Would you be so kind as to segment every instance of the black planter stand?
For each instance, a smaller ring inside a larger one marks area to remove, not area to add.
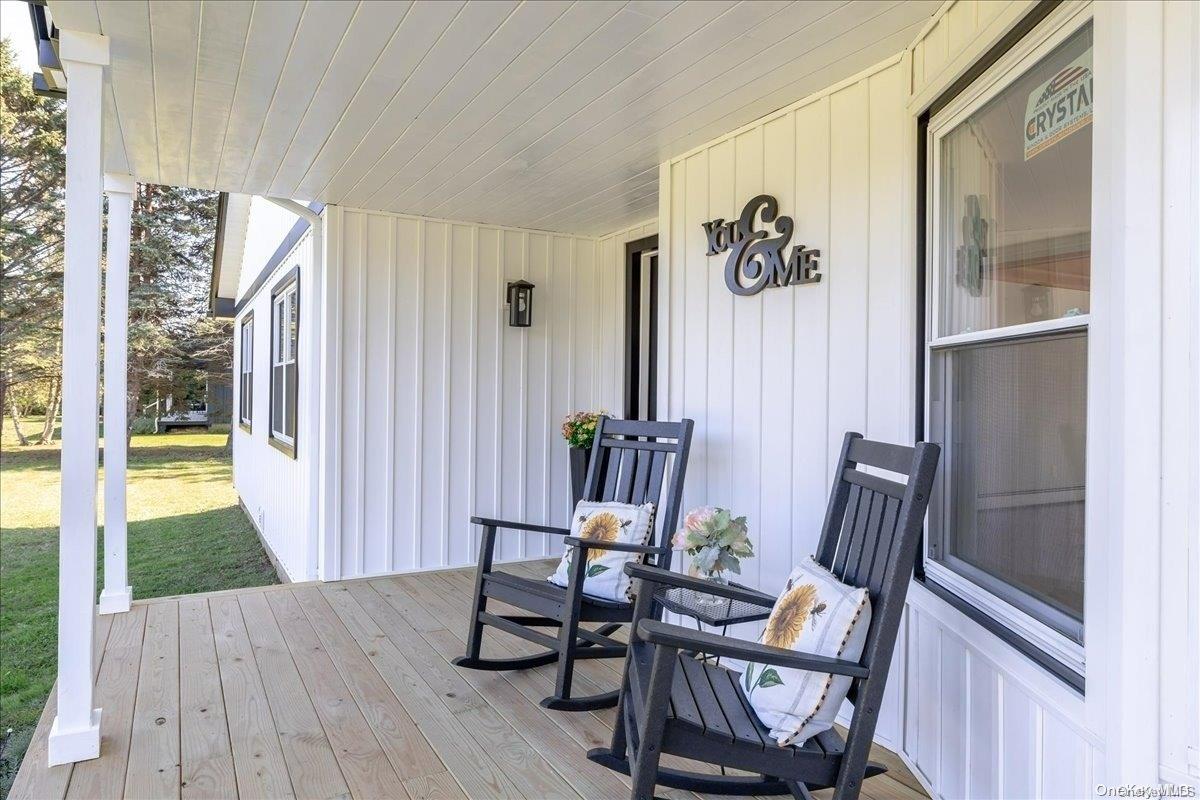
[[[577,504],[584,496],[585,486],[590,450],[586,448],[569,447],[571,505],[572,515]]]

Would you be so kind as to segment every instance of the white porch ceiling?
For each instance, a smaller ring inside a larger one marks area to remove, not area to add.
[[[109,169],[130,171],[140,180],[440,217],[589,234],[605,233],[656,215],[658,163],[900,52],[939,6],[941,0],[833,1],[634,0],[630,2],[529,0],[367,2],[276,0],[49,0],[51,15],[58,27],[106,34],[111,38],[112,62],[106,149]]]

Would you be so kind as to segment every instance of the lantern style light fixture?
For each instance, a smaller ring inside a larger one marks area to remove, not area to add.
[[[532,290],[536,287],[532,283],[522,280],[507,283],[507,300],[509,307],[509,326],[514,327],[530,327],[532,322]]]

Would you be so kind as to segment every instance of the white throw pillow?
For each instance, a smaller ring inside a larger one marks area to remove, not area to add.
[[[614,502],[579,501],[572,516],[571,535],[583,539],[593,539],[603,542],[618,542],[645,545],[653,529],[654,503],[636,505]],[[631,581],[624,571],[624,565],[631,561],[640,561],[645,557],[641,554],[589,548],[583,590],[585,594],[602,599],[624,601],[628,599]],[[576,548],[568,546],[556,570],[547,580],[561,587],[567,587],[570,579],[570,571]]]
[[[848,586],[810,557],[795,567],[774,606],[760,640],[764,644],[805,653],[858,662],[861,656],[871,619],[871,608],[867,589]],[[742,686],[755,713],[780,746],[801,745],[811,737],[830,729],[851,685],[851,677],[754,663],[748,663],[742,677]]]

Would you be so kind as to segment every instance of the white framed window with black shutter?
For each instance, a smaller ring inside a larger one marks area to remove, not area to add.
[[[244,317],[240,324],[238,403],[238,422],[245,431],[250,432],[252,427],[253,405],[253,364],[254,352],[253,343],[254,321],[252,311]]]
[[[1055,673],[1082,687],[1083,669],[1087,405],[1091,264],[1092,154],[1092,24],[1083,14],[1023,37],[990,68],[929,117],[926,130],[925,438],[943,445],[943,458],[930,508],[924,563],[925,578],[974,609]]]
[[[297,362],[299,331],[299,266],[293,268],[273,287],[271,299],[271,316],[270,441],[272,445],[294,458],[296,454],[297,404],[298,377]]]

